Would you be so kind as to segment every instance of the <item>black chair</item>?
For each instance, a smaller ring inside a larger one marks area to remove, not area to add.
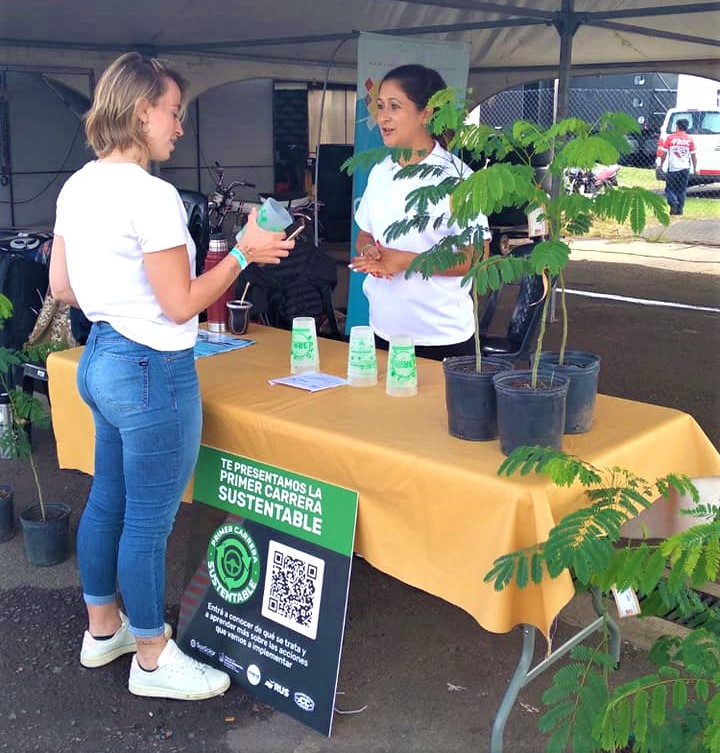
[[[197,253],[196,260],[196,274],[200,275],[203,269],[209,245],[210,233],[209,213],[207,196],[197,191],[182,189],[177,189],[187,213],[188,219],[188,228],[195,244]]]
[[[542,316],[544,283],[541,275],[524,275],[519,282],[501,286],[498,290],[491,292],[479,319],[479,327],[481,342],[481,355],[504,358],[513,361],[524,361],[529,364],[530,356]],[[504,335],[490,334],[489,330],[496,316],[501,292],[505,287],[517,287],[517,295]],[[533,244],[529,243],[512,250],[513,255],[527,257],[532,252]]]
[[[341,335],[336,317],[332,295],[337,283],[337,269],[335,261],[311,243],[299,241],[289,256],[276,265],[252,265],[242,272],[236,283],[237,298],[249,283],[246,299],[253,303],[252,317],[265,325],[285,329],[292,329],[292,319],[297,316],[310,316],[315,318],[318,333],[339,339]]]

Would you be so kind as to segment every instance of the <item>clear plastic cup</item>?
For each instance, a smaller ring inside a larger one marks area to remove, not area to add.
[[[253,305],[251,302],[234,299],[226,303],[228,318],[228,327],[230,332],[234,334],[241,335],[247,331],[249,323],[251,309]]]
[[[282,231],[289,226],[293,222],[293,218],[285,207],[270,196],[259,206],[257,214],[257,223],[262,229],[270,231]],[[236,235],[236,241],[240,241],[246,229],[244,226]]]
[[[370,326],[352,326],[350,333],[348,354],[347,375],[348,382],[351,386],[362,387],[377,385],[377,364],[374,334]]]
[[[386,394],[393,396],[412,396],[417,394],[417,380],[416,361],[413,336],[407,335],[394,335],[390,337],[390,342],[387,363]]]
[[[319,372],[319,355],[315,321],[314,317],[295,317],[292,322],[290,366],[292,374]]]

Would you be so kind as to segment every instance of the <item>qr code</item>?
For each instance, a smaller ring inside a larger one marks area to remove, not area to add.
[[[271,540],[268,549],[268,565],[265,581],[262,608],[261,612],[263,616],[312,639],[316,638],[324,571],[324,561],[307,553]]]

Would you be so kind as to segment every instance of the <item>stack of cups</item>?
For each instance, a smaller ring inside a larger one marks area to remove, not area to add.
[[[282,231],[292,223],[292,217],[284,206],[270,196],[259,206],[257,214],[257,224],[263,229],[269,231]],[[242,238],[246,229],[244,226],[236,235],[236,241],[239,242]]]
[[[295,374],[308,373],[315,373],[319,371],[319,355],[315,321],[314,317],[295,317],[292,322],[291,345],[291,373]]]
[[[362,387],[377,385],[377,365],[374,336],[372,329],[368,326],[353,326],[350,332],[347,371],[348,382],[351,386]]]
[[[414,343],[412,336],[408,335],[392,335],[390,339],[388,358],[387,363],[386,394],[393,396],[413,396],[417,394],[417,376]]]

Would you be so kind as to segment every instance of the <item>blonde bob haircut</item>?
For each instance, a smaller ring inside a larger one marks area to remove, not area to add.
[[[144,100],[153,106],[166,91],[169,81],[175,81],[184,99],[186,83],[182,77],[160,60],[144,56],[137,52],[129,52],[116,59],[101,75],[96,88],[92,105],[85,117],[85,128],[88,145],[100,159],[117,149],[122,152],[137,150],[144,156],[148,150],[147,142],[137,110]]]

